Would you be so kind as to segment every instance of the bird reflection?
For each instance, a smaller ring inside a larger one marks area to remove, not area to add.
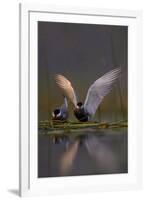
[[[102,169],[104,165],[104,170],[116,170],[118,166],[117,167],[116,156],[115,154],[108,145],[103,142],[98,138],[94,136],[91,136],[86,139],[84,143],[89,154],[94,160],[97,166],[102,170]]]
[[[86,148],[88,156],[90,156],[90,158],[95,164],[96,168],[98,168],[98,170],[102,172],[103,169],[111,172],[117,169],[118,167],[117,161],[116,157],[115,152],[112,151],[111,146],[109,146],[103,141],[102,141],[101,137],[97,137],[93,135],[85,134],[76,138],[74,142],[68,145],[68,147],[63,154],[60,159],[60,175],[68,175],[71,173],[75,160],[76,157],[78,153],[79,147],[81,147],[83,144],[85,148]]]
[[[60,169],[61,175],[66,175],[71,171],[74,161],[75,157],[76,157],[79,145],[79,141],[75,141],[73,144],[69,145],[68,149],[67,149],[63,155],[62,154],[60,165]]]

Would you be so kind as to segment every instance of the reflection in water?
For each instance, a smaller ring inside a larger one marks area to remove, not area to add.
[[[61,175],[66,175],[71,171],[73,164],[73,163],[75,159],[75,157],[77,153],[79,144],[79,140],[75,141],[73,144],[72,143],[69,147],[61,157],[60,162],[60,171]]]
[[[98,131],[94,129],[87,129],[81,130],[80,135],[75,133],[70,135],[69,133],[63,136],[59,136],[61,135],[51,137],[47,135],[39,134],[38,151],[38,177],[46,177],[82,175],[108,174],[113,173],[125,173],[128,171],[127,166],[127,129],[124,128],[120,129],[111,130],[107,129],[102,131]]]
[[[118,168],[118,163],[116,161],[116,152],[112,151],[112,150],[107,144],[103,142],[98,138],[94,136],[90,136],[85,142],[85,144],[89,154],[94,159],[95,163],[96,164],[98,168],[102,168],[100,170],[101,172],[103,169],[102,167],[104,166],[104,169],[110,170],[116,170],[117,166]]]

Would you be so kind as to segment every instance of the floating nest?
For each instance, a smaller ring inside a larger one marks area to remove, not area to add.
[[[47,133],[50,134],[55,134],[59,133],[61,134],[66,132],[67,133],[72,132],[76,132],[86,129],[84,130],[90,129],[94,129],[92,130],[99,129],[108,129],[121,128],[128,127],[128,122],[126,121],[110,122],[79,122],[67,121],[49,120],[39,121],[39,130],[47,130]]]

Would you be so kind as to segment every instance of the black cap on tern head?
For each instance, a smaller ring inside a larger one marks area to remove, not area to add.
[[[55,109],[54,112],[55,116],[56,115],[60,113],[60,109]]]
[[[77,105],[78,106],[80,107],[84,104],[82,102],[78,102]]]

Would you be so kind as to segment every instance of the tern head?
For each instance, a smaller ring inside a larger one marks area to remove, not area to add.
[[[77,105],[77,109],[79,109],[83,108],[83,103],[82,102],[78,102]]]
[[[52,117],[55,119],[59,118],[61,115],[61,110],[59,109],[55,109],[52,114]]]

